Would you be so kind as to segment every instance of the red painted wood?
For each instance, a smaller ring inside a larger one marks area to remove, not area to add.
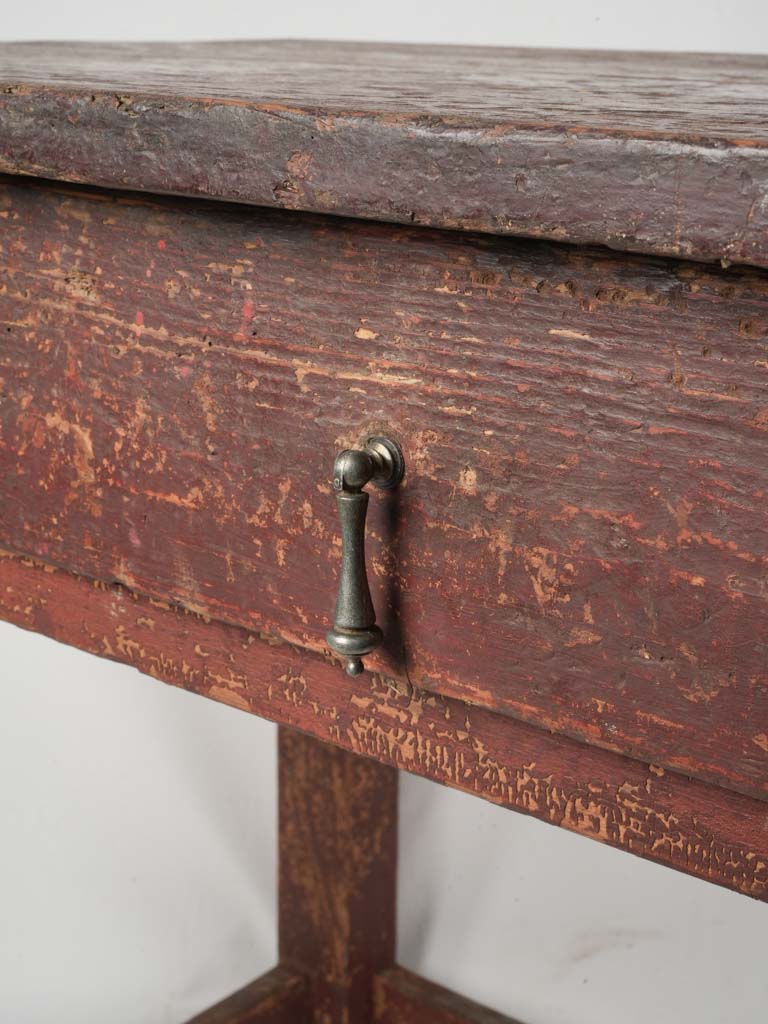
[[[188,1024],[310,1024],[311,1020],[308,998],[308,989],[305,979],[300,975],[283,966],[278,966],[265,975],[194,1018]]]
[[[375,1024],[520,1024],[511,1019],[486,1007],[479,1005],[449,990],[428,981],[403,968],[397,967],[378,975],[375,985]]]
[[[758,898],[768,899],[768,708],[764,433],[768,422],[768,276],[732,263],[768,266],[766,58],[566,53],[282,42],[177,46],[0,45],[0,171],[399,222],[403,228],[0,180],[0,545],[0,614],[6,619],[280,723],[280,967],[195,1019],[195,1024],[377,1023],[502,1024],[502,1017],[393,966],[397,768],[403,768]],[[337,532],[327,478],[335,451],[375,432],[396,436],[409,462],[405,486],[371,505],[371,568],[388,640],[369,677],[345,678],[323,645],[338,569]],[[579,242],[581,249],[473,235],[472,231]],[[719,268],[625,255],[630,251],[723,263]],[[615,246],[621,258],[584,244]]]
[[[279,945],[281,962],[294,966],[309,977],[314,1024],[367,1022],[372,1016],[374,975],[393,964],[395,949],[397,834],[397,771],[285,727],[279,730]]]
[[[768,795],[768,632],[765,438],[768,421],[768,278],[762,271],[724,270],[519,241],[389,227],[205,204],[48,189],[6,180],[0,191],[0,542],[18,551],[322,653],[334,602],[339,558],[338,524],[329,480],[334,452],[375,432],[390,432],[403,443],[408,468],[404,485],[390,497],[374,495],[368,516],[373,593],[389,640],[372,665],[404,683],[498,710],[538,726],[759,797]]]
[[[0,558],[0,617],[99,655],[130,664],[151,676],[306,732],[325,741],[431,779],[665,865],[766,901],[768,897],[768,818],[765,803],[561,737],[504,716],[369,674],[350,680],[335,663],[295,646],[260,639],[251,633],[154,599],[142,598],[120,587],[91,582],[38,563],[7,556]]]
[[[0,45],[0,169],[125,188],[186,194],[370,218],[609,245],[615,248],[718,261],[768,264],[768,209],[762,200],[768,186],[768,58],[760,56],[593,52],[284,41],[195,44],[16,43]]]

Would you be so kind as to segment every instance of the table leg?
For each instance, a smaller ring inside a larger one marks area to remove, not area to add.
[[[190,1024],[450,1024],[511,1024],[515,1022],[423,979],[395,965],[396,869],[397,865],[397,771],[283,726],[279,728],[279,968],[195,1018]]]
[[[395,943],[398,770],[320,742],[308,736],[281,726],[279,733],[279,935],[280,960],[306,972],[311,981],[315,1024],[370,1021],[372,1013],[373,976],[394,963]]]

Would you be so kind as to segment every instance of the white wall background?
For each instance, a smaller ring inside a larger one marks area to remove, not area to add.
[[[768,5],[762,0],[522,0],[442,0],[430,3],[417,0],[292,0],[280,4],[272,0],[131,0],[125,3],[109,3],[104,0],[21,0],[2,0],[0,7],[0,38],[4,40],[49,38],[70,39],[126,39],[274,38],[285,37],[589,48],[660,49],[761,53],[768,49]]]
[[[275,961],[275,733],[273,727],[236,711],[161,685],[133,672],[0,623],[0,1024],[176,1024],[265,971]],[[532,1024],[763,1024],[768,1018],[768,907],[406,775],[401,783],[400,959],[405,965]],[[95,0],[1,0],[0,39],[65,38],[94,39],[308,37],[528,45],[768,52],[768,2],[702,0],[524,0],[446,0],[434,5],[399,0],[271,3],[134,0],[122,5]]]

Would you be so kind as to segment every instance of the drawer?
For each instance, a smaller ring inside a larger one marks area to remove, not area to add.
[[[387,432],[403,446],[408,472],[399,491],[370,500],[368,543],[372,591],[388,641],[369,663],[386,677],[482,706],[576,739],[764,798],[768,795],[768,717],[765,499],[768,491],[768,277],[762,270],[728,269],[535,242],[42,185],[6,178],[0,188],[0,542],[4,547],[189,610],[315,651],[324,651],[338,578],[340,543],[330,477],[335,452],[374,433]]]

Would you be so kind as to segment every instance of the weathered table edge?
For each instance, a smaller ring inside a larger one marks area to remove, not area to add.
[[[763,802],[568,739],[457,700],[414,690],[379,676],[345,677],[336,664],[318,655],[130,592],[121,586],[92,581],[4,551],[0,555],[0,618],[96,655],[126,663],[155,678],[299,730],[352,751],[455,788],[761,900],[768,901],[768,814]]]
[[[421,115],[377,116],[375,112],[333,113],[237,100],[178,96],[156,92],[127,94],[24,83],[4,78],[0,68],[0,171],[105,187],[202,198],[440,228],[529,237],[668,257],[768,267],[768,205],[762,201],[768,177],[768,154],[761,140],[726,142],[541,125],[466,126],[447,119],[426,125]]]

